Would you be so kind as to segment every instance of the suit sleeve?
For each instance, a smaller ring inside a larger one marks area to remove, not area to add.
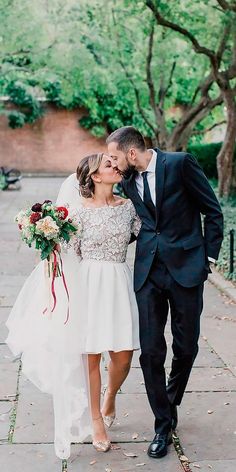
[[[183,167],[182,167],[184,182],[185,186],[193,201],[197,206],[202,214],[205,215],[204,220],[204,234],[207,256],[217,260],[223,239],[223,216],[220,205],[203,171],[194,157],[189,154],[186,154],[183,161]]]

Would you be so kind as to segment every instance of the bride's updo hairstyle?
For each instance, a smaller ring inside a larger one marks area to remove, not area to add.
[[[81,196],[85,198],[90,198],[94,196],[95,185],[92,178],[92,175],[97,172],[100,166],[103,157],[103,153],[100,153],[87,156],[81,160],[77,168],[76,175],[77,173],[77,178],[79,182]]]

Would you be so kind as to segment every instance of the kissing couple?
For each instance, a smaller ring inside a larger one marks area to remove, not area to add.
[[[154,417],[154,438],[148,449],[148,455],[154,459],[165,456],[178,420],[177,409],[181,402],[198,349],[200,318],[203,306],[203,288],[212,264],[217,260],[223,237],[223,219],[220,206],[206,177],[194,157],[184,152],[168,152],[157,149],[147,149],[142,134],[131,125],[115,130],[107,139],[108,152],[87,156],[80,161],[76,172],[63,181],[56,204],[68,205],[69,211],[74,211],[83,231],[64,247],[60,247],[68,289],[70,316],[65,326],[64,321],[68,302],[59,276],[56,281],[58,303],[53,314],[41,315],[48,295],[45,282],[44,261],[39,263],[23,285],[7,321],[9,332],[6,342],[15,355],[22,355],[23,372],[39,389],[52,395],[54,411],[55,435],[55,452],[60,459],[68,459],[72,442],[83,442],[91,433],[94,448],[101,453],[111,448],[108,432],[116,417],[116,395],[129,372],[134,350],[141,349],[140,360],[148,398]],[[164,332],[170,309],[173,356],[171,370],[167,384],[164,366],[167,348]],[[102,405],[100,365],[101,356],[106,350],[109,354],[108,379]],[[133,277],[126,261],[128,244],[136,239],[136,251]],[[125,198],[115,195],[112,189],[116,183],[121,183]]]

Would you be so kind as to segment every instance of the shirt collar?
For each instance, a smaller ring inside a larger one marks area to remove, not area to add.
[[[152,157],[146,170],[146,172],[153,173],[155,173],[156,166],[157,152],[153,149],[149,149],[147,150],[152,151]],[[139,172],[140,177],[142,174],[142,172]]]

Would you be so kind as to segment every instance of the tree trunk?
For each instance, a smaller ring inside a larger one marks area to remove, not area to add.
[[[226,106],[227,112],[227,125],[225,139],[217,158],[218,183],[219,187],[219,195],[228,197],[231,189],[233,169],[233,161],[234,151],[236,136],[236,105],[234,95],[232,90],[233,89],[229,88],[223,92],[224,101]]]

